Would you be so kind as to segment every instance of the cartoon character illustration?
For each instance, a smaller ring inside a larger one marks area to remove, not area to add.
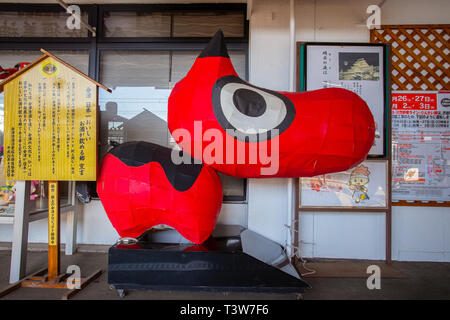
[[[367,183],[368,185],[370,172],[367,167],[363,165],[360,165],[354,169],[351,173],[350,178],[347,184],[349,185],[349,189],[353,191],[352,198],[357,204],[362,200],[369,200],[368,192],[368,188],[366,187]]]

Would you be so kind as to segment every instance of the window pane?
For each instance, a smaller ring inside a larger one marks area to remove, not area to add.
[[[87,37],[88,31],[81,24],[80,29],[69,29],[66,24],[69,15],[65,12],[26,12],[4,11],[0,11],[0,37]],[[87,12],[82,12],[81,16],[84,21],[88,21],[88,16]]]
[[[106,12],[104,16],[104,37],[170,37],[170,31],[171,19],[170,14],[156,13],[123,12]]]
[[[225,37],[244,37],[244,14],[241,12],[232,12],[226,13],[220,12],[216,13],[212,12],[210,13],[198,12],[194,13],[189,12],[185,13],[181,13],[174,15],[173,28],[173,37],[209,37],[214,35],[220,27],[224,33]]]
[[[218,173],[219,177],[222,183],[223,189],[223,196],[226,197],[240,197],[244,200],[245,194],[245,179],[226,175],[219,172]]]
[[[48,209],[48,181],[32,181],[31,184],[30,208],[30,212],[46,209]],[[69,205],[71,201],[69,194],[69,184],[72,182],[66,181],[60,181],[59,184],[60,202],[60,206]]]
[[[229,55],[232,63],[236,71],[240,78],[247,80],[246,71],[246,56],[244,52],[233,51],[229,51]]]
[[[17,65],[23,62],[30,63],[38,58],[43,55],[40,51],[36,50],[35,51],[25,50],[0,50],[0,66],[4,69],[8,69],[13,68]],[[88,74],[89,55],[88,51],[72,51],[48,50],[48,51],[71,65],[83,73]]]
[[[171,85],[173,85],[180,80],[185,76],[192,66],[196,58],[200,53],[200,51],[180,51],[182,52],[175,51],[172,55],[171,81]],[[242,79],[246,79],[246,57],[244,52],[234,51],[229,51],[230,58],[235,69],[238,74]]]
[[[103,51],[101,55],[100,78],[101,83],[113,89],[116,87],[155,87],[168,89],[169,77],[169,51],[134,51],[118,50],[116,51]]]
[[[100,136],[101,147],[100,158],[104,156],[110,148],[111,141],[119,143],[138,140],[151,142],[164,146],[169,146],[169,133],[167,125],[167,104],[170,93],[169,86],[169,52],[139,51],[105,51],[101,53],[100,74],[100,82],[112,89],[112,93],[100,91],[99,103],[101,111],[100,117],[101,121]]]
[[[170,12],[143,12],[121,11],[105,11],[103,24],[104,28],[103,37],[211,37],[220,27],[226,37],[244,37],[244,13],[240,12]]]
[[[48,50],[49,52],[53,54],[57,57],[66,62],[80,71],[87,75],[89,74],[89,52],[87,51],[72,51],[64,50],[66,51],[52,50]]]

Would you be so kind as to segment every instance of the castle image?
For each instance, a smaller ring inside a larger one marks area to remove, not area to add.
[[[358,58],[353,64],[350,68],[345,71],[340,70],[339,75],[339,80],[379,80],[379,66],[369,65],[364,58]]]

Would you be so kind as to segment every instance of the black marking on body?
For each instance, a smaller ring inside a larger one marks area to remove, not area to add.
[[[233,102],[237,109],[242,113],[248,116],[253,117],[257,117],[262,115],[266,111],[267,107],[266,103],[263,97],[258,93],[254,91],[248,89],[242,88],[235,91],[233,95]]]
[[[113,155],[128,166],[137,167],[153,162],[159,163],[163,169],[168,180],[177,191],[186,191],[191,188],[197,179],[203,167],[203,164],[195,164],[192,156],[190,159],[190,164],[185,164],[183,163],[178,165],[173,163],[171,157],[172,149],[148,142],[140,141],[134,141],[121,144],[108,152]]]

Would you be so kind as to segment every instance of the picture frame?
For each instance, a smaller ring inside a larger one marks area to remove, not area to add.
[[[389,134],[390,96],[390,87],[389,82],[390,70],[389,45],[380,43],[343,43],[321,42],[297,42],[297,91],[307,91],[330,87],[341,87],[352,91],[360,95],[368,104],[374,116],[376,128],[374,145],[369,152],[368,158],[375,159],[388,159],[390,152]]]
[[[386,211],[390,208],[389,160],[382,160],[370,159],[347,171],[305,178],[299,178],[298,210],[316,211],[326,211],[331,209],[346,211]]]

